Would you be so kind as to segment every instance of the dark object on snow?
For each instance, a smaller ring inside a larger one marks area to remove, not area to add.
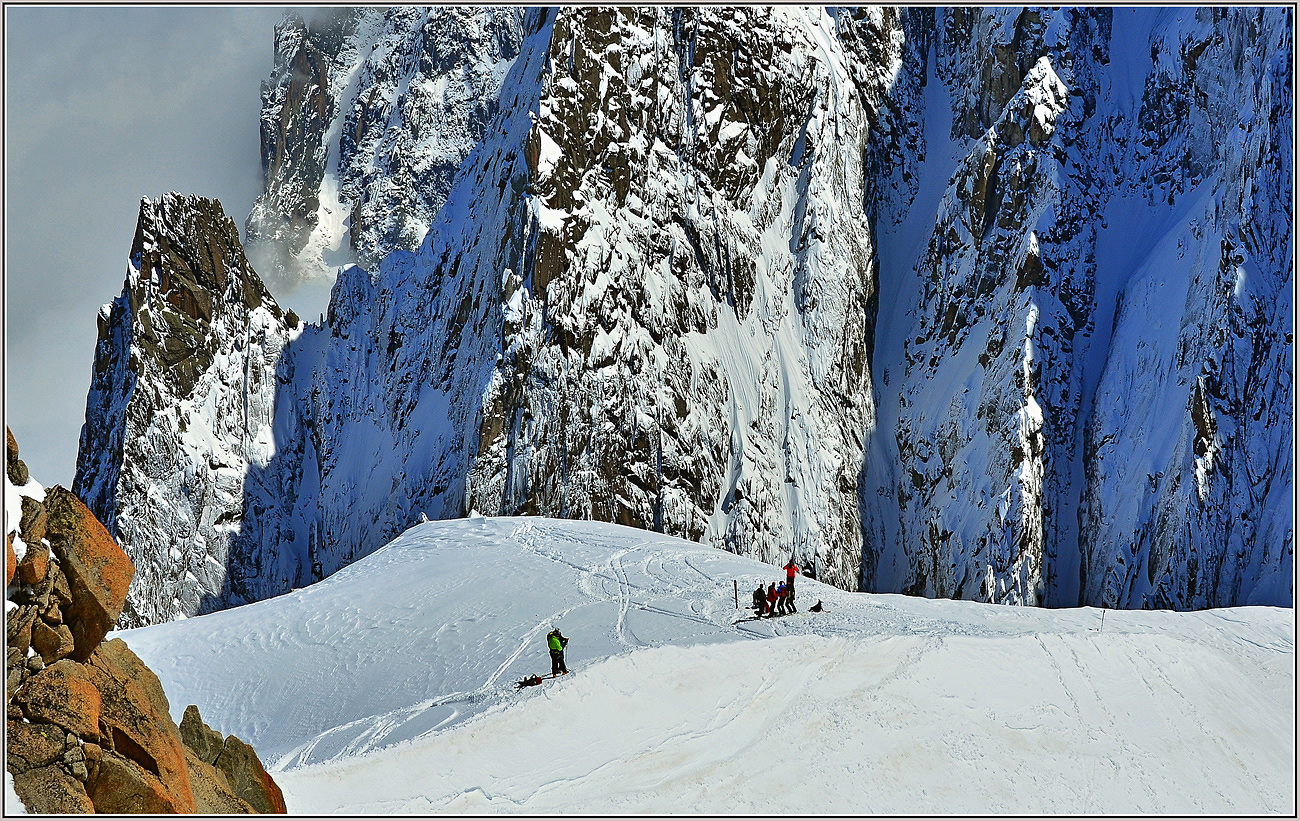
[[[809,612],[823,612],[823,609],[821,600],[818,600],[816,604],[809,608]]]
[[[763,586],[760,584],[754,592],[752,598],[756,617],[760,617],[764,615],[766,608],[766,596]]]
[[[547,641],[552,663],[552,677],[568,673],[564,658],[564,649],[567,645],[568,639],[562,635],[558,629],[554,629],[547,635]]]
[[[540,685],[544,679],[540,676],[534,675],[525,678],[516,683],[516,689],[520,690],[526,687]]]

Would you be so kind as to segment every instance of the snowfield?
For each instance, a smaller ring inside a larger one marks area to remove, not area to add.
[[[197,703],[208,724],[251,742],[281,785],[291,813],[314,813],[1296,813],[1294,610],[1264,607],[1172,613],[1038,609],[848,593],[802,578],[797,585],[799,614],[757,622],[735,607],[733,579],[743,608],[756,584],[779,579],[777,567],[655,533],[593,522],[478,517],[417,525],[392,543],[310,587],[248,606],[117,634],[160,676],[178,722],[187,703]],[[516,693],[514,681],[550,669],[543,637],[554,625],[571,638],[566,659],[572,674]],[[825,613],[806,612],[820,598]]]

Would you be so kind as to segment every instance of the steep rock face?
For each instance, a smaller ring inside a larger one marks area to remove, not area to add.
[[[262,157],[265,188],[248,219],[249,254],[263,273],[274,280],[328,275],[334,266],[354,261],[371,270],[392,249],[416,250],[450,190],[455,173],[495,116],[501,85],[521,45],[523,9],[393,7],[389,9],[349,9],[315,17],[310,24],[293,13],[276,29],[275,68],[263,86]]]
[[[170,194],[142,204],[123,294],[101,310],[93,376],[73,489],[129,553],[137,569],[120,626],[139,626],[199,612],[223,596],[231,540],[245,514],[245,477],[250,465],[266,464],[275,452],[269,424],[279,386],[275,366],[298,321],[292,313],[284,314],[245,260],[236,228],[216,201]]]
[[[1108,606],[1194,608],[1244,604],[1286,604],[1292,597],[1294,552],[1294,331],[1290,319],[1294,305],[1293,205],[1294,99],[1289,71],[1293,61],[1294,18],[1289,10],[1243,9],[1198,10],[1180,25],[1155,25],[1150,36],[1156,64],[1145,80],[1135,123],[1125,138],[1138,160],[1128,182],[1139,220],[1168,210],[1178,214],[1142,245],[1149,250],[1119,293],[1111,341],[1084,443],[1086,478],[1081,516],[1081,599]],[[1109,220],[1126,212],[1115,206]]]
[[[1039,605],[1056,596],[1057,574],[1075,547],[1060,544],[1076,509],[1068,500],[1081,396],[1078,345],[1091,329],[1095,268],[1090,250],[1095,241],[1092,216],[1100,198],[1091,167],[1070,160],[1095,104],[1097,56],[1106,57],[1107,14],[1025,9],[974,14],[968,9],[909,17],[909,39],[929,45],[929,56],[916,55],[895,87],[900,105],[922,112],[908,127],[930,163],[952,171],[950,178],[925,172],[880,191],[878,203],[893,311],[882,320],[877,367],[884,412],[863,474],[867,531],[866,589]]]
[[[312,27],[291,19],[277,31],[277,67],[262,124],[285,145],[259,208],[288,213],[314,195],[318,221],[346,206],[350,221],[328,246],[376,262],[340,271],[326,320],[247,353],[276,400],[228,380],[204,395],[213,407],[252,406],[258,427],[203,424],[153,446],[202,479],[188,487],[155,483],[155,508],[225,511],[224,564],[208,563],[212,608],[274,595],[329,574],[420,520],[471,512],[591,517],[662,530],[776,562],[790,556],[842,587],[1025,604],[1187,607],[1290,601],[1292,548],[1289,144],[1291,17],[1281,10],[1155,12],[1069,9],[808,11],[792,9],[436,11],[351,12]],[[163,369],[106,352],[90,405],[101,418]],[[83,443],[86,488],[102,485],[90,445],[126,464],[121,425],[103,423]],[[141,519],[149,481],[99,492],[106,515]],[[311,83],[286,69],[300,52],[324,54],[312,94]],[[245,470],[214,493],[207,451]],[[134,326],[106,322],[101,347],[128,350]]]
[[[231,736],[224,745],[236,748],[240,788],[206,762],[190,759],[157,677],[118,639],[102,641],[125,605],[134,567],[92,514],[73,494],[57,485],[46,490],[29,476],[19,485],[8,470],[4,479],[6,543],[18,554],[18,573],[6,584],[6,768],[13,776],[14,789],[28,811],[39,813],[212,813],[285,811],[281,793],[249,747]],[[17,444],[9,433],[8,464],[17,463]]]
[[[512,71],[499,132],[480,145],[417,258],[391,255],[372,279],[351,271],[341,277],[331,309],[330,332],[350,341],[330,347],[312,396],[329,406],[310,420],[322,469],[321,499],[339,499],[360,486],[357,468],[333,454],[358,423],[382,433],[382,445],[366,456],[368,483],[380,487],[386,522],[323,504],[306,523],[309,546],[334,543],[367,553],[420,513],[455,515],[470,510],[600,518],[654,528],[774,560],[795,551],[826,578],[853,586],[861,553],[855,482],[870,407],[868,361],[874,272],[869,230],[858,211],[868,119],[832,37],[833,19],[785,11],[695,12],[568,10],[531,18],[524,55]],[[731,42],[740,43],[741,62],[718,60]]]
[[[329,167],[329,130],[339,111],[339,100],[352,63],[359,59],[357,38],[365,39],[378,20],[378,12],[371,9],[344,9],[314,19],[310,28],[301,16],[291,12],[274,30],[274,60],[271,76],[262,84],[261,149],[264,189],[245,224],[250,248],[262,269],[294,277],[302,275],[294,261],[304,253],[318,266],[323,249],[339,250],[341,237],[335,236],[345,216],[328,209],[322,226],[322,189]],[[320,238],[309,252],[307,246],[314,233]]]
[[[520,226],[519,259],[502,272],[503,352],[486,394],[477,453],[468,477],[467,504],[484,512],[589,517],[656,529],[774,561],[796,552],[825,578],[851,586],[859,572],[860,530],[855,482],[863,432],[871,418],[869,355],[875,264],[870,232],[859,206],[869,115],[853,85],[830,17],[794,10],[745,9],[723,11],[563,12],[554,23],[536,120],[524,146],[527,171],[519,178],[530,212]]]
[[[864,476],[864,588],[1033,604],[1192,608],[1243,603],[1289,604],[1292,587],[1291,345],[1285,315],[1290,309],[1292,204],[1276,181],[1291,176],[1291,133],[1273,124],[1290,116],[1292,95],[1278,82],[1278,66],[1291,62],[1291,18],[1285,11],[1245,10],[1164,16],[1142,11],[1017,9],[1001,11],[946,10],[908,17],[908,40],[923,44],[891,90],[899,106],[923,111],[903,125],[931,162],[957,169],[951,178],[920,171],[883,190],[879,201],[883,295],[875,363],[882,399]]]

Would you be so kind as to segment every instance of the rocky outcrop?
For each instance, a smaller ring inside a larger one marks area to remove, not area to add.
[[[204,723],[196,705],[186,707],[180,726],[181,737],[188,750],[203,763],[215,769],[239,798],[260,813],[284,813],[285,809],[282,793],[249,745],[232,735],[224,737]]]
[[[157,677],[119,639],[103,640],[123,609],[133,572],[133,564],[89,511],[70,492],[56,485],[44,491],[31,479],[19,488],[5,475],[7,543],[21,545],[23,555],[6,590],[6,767],[14,778],[14,788],[30,813],[174,813],[285,812],[282,796],[250,748],[232,737],[223,743],[235,749],[234,777],[212,769],[210,762],[192,763]],[[23,511],[16,527],[11,513]],[[10,450],[16,457],[17,447],[10,435]]]
[[[29,480],[29,472],[25,463],[19,458],[17,445],[11,433],[6,427],[7,434],[5,466],[7,479],[17,487],[25,486]]]
[[[295,314],[281,310],[245,258],[237,229],[216,201],[168,194],[156,202],[143,200],[123,294],[101,310],[93,377],[73,489],[125,549],[137,568],[120,623],[125,628],[203,612],[227,595],[230,546],[245,514],[245,480],[251,468],[268,463],[275,449],[270,417],[281,380],[276,368],[284,345],[300,325]]]
[[[56,485],[47,491],[43,505],[46,517],[44,523],[51,549],[67,582],[72,599],[64,605],[63,613],[74,643],[73,658],[84,663],[116,622],[120,615],[135,568],[103,527],[74,494]],[[42,555],[41,564],[47,564],[49,554],[33,548],[28,555]]]

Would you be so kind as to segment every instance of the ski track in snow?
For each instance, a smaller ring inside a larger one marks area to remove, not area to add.
[[[210,725],[248,740],[268,764],[294,813],[659,813],[1281,812],[1294,807],[1294,622],[1290,610],[1257,608],[1175,613],[1074,610],[1043,610],[851,593],[801,578],[796,615],[757,621],[735,607],[733,579],[747,592],[782,573],[757,561],[649,532],[590,522],[478,517],[426,523],[316,585],[246,607],[119,634],[161,678],[176,717],[195,702]],[[514,680],[548,670],[544,635],[553,624],[571,638],[566,660],[574,674],[515,693]],[[820,598],[827,612],[806,612]]]

